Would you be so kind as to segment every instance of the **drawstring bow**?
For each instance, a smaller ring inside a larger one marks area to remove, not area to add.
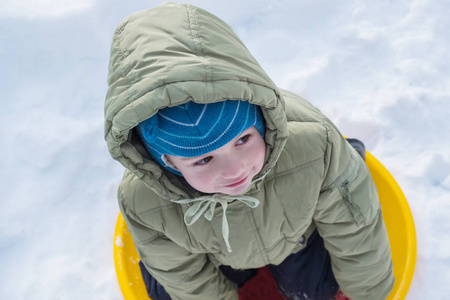
[[[226,211],[228,206],[228,202],[233,202],[231,201],[237,200],[243,203],[252,208],[256,208],[259,204],[259,200],[255,198],[247,196],[239,195],[241,196],[219,195],[215,194],[215,195],[204,196],[192,199],[175,200],[171,200],[172,202],[182,204],[187,204],[194,203],[186,212],[184,216],[184,221],[187,226],[194,224],[200,217],[202,214],[207,220],[211,221],[214,215],[214,211],[218,202],[222,206],[223,210],[222,227],[222,233],[228,252],[232,252],[232,249],[229,243],[229,227],[226,215]]]

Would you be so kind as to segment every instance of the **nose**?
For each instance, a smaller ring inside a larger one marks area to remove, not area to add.
[[[243,162],[238,158],[240,157],[234,157],[223,161],[222,168],[222,177],[225,179],[235,179],[240,176],[242,175],[243,169]]]

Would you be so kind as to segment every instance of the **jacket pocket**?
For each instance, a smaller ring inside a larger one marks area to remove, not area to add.
[[[352,214],[354,220],[358,226],[364,226],[373,223],[380,209],[378,194],[374,183],[367,167],[360,158],[358,154],[352,148],[352,153],[349,164],[341,175],[337,179],[335,183],[338,187],[345,203]]]

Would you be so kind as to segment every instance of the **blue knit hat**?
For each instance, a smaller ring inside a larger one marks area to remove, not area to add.
[[[223,146],[229,142],[251,126],[255,126],[264,139],[264,127],[263,118],[259,107],[246,101],[236,100],[227,100],[215,103],[201,104],[191,101],[184,104],[173,107],[168,107],[161,110],[156,114],[150,118],[138,124],[137,129],[144,142],[145,146],[152,157],[164,167],[177,175],[182,174],[165,163],[163,159],[164,154],[185,157],[194,157],[206,154]]]

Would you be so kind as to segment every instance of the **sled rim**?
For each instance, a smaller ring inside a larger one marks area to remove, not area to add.
[[[412,281],[414,273],[416,261],[417,249],[416,232],[413,217],[407,200],[398,184],[390,173],[373,155],[366,151],[366,163],[370,171],[379,193],[384,222],[385,222],[391,246],[391,251],[394,267],[395,282],[392,291],[386,300],[394,300],[405,299]],[[388,204],[389,193],[396,200]],[[392,206],[396,206],[396,209],[392,210]],[[400,224],[402,226],[394,226]]]
[[[138,263],[139,263],[140,258],[137,252],[131,235],[120,211],[118,217],[116,224],[114,238],[114,261],[116,273],[119,285],[124,298],[127,300],[138,300],[151,299],[147,294]]]
[[[405,299],[413,278],[416,260],[416,233],[413,218],[407,201],[401,189],[393,177],[383,165],[372,155],[366,150],[366,162],[379,193],[383,216],[386,225],[391,246],[391,251],[394,267],[395,282],[392,291],[386,300],[396,300]],[[116,225],[114,237],[114,260],[116,273],[119,285],[125,300],[135,300],[150,299],[143,282],[138,263],[139,258],[132,239],[121,213],[119,213]],[[393,199],[397,200],[389,203],[388,199]]]

